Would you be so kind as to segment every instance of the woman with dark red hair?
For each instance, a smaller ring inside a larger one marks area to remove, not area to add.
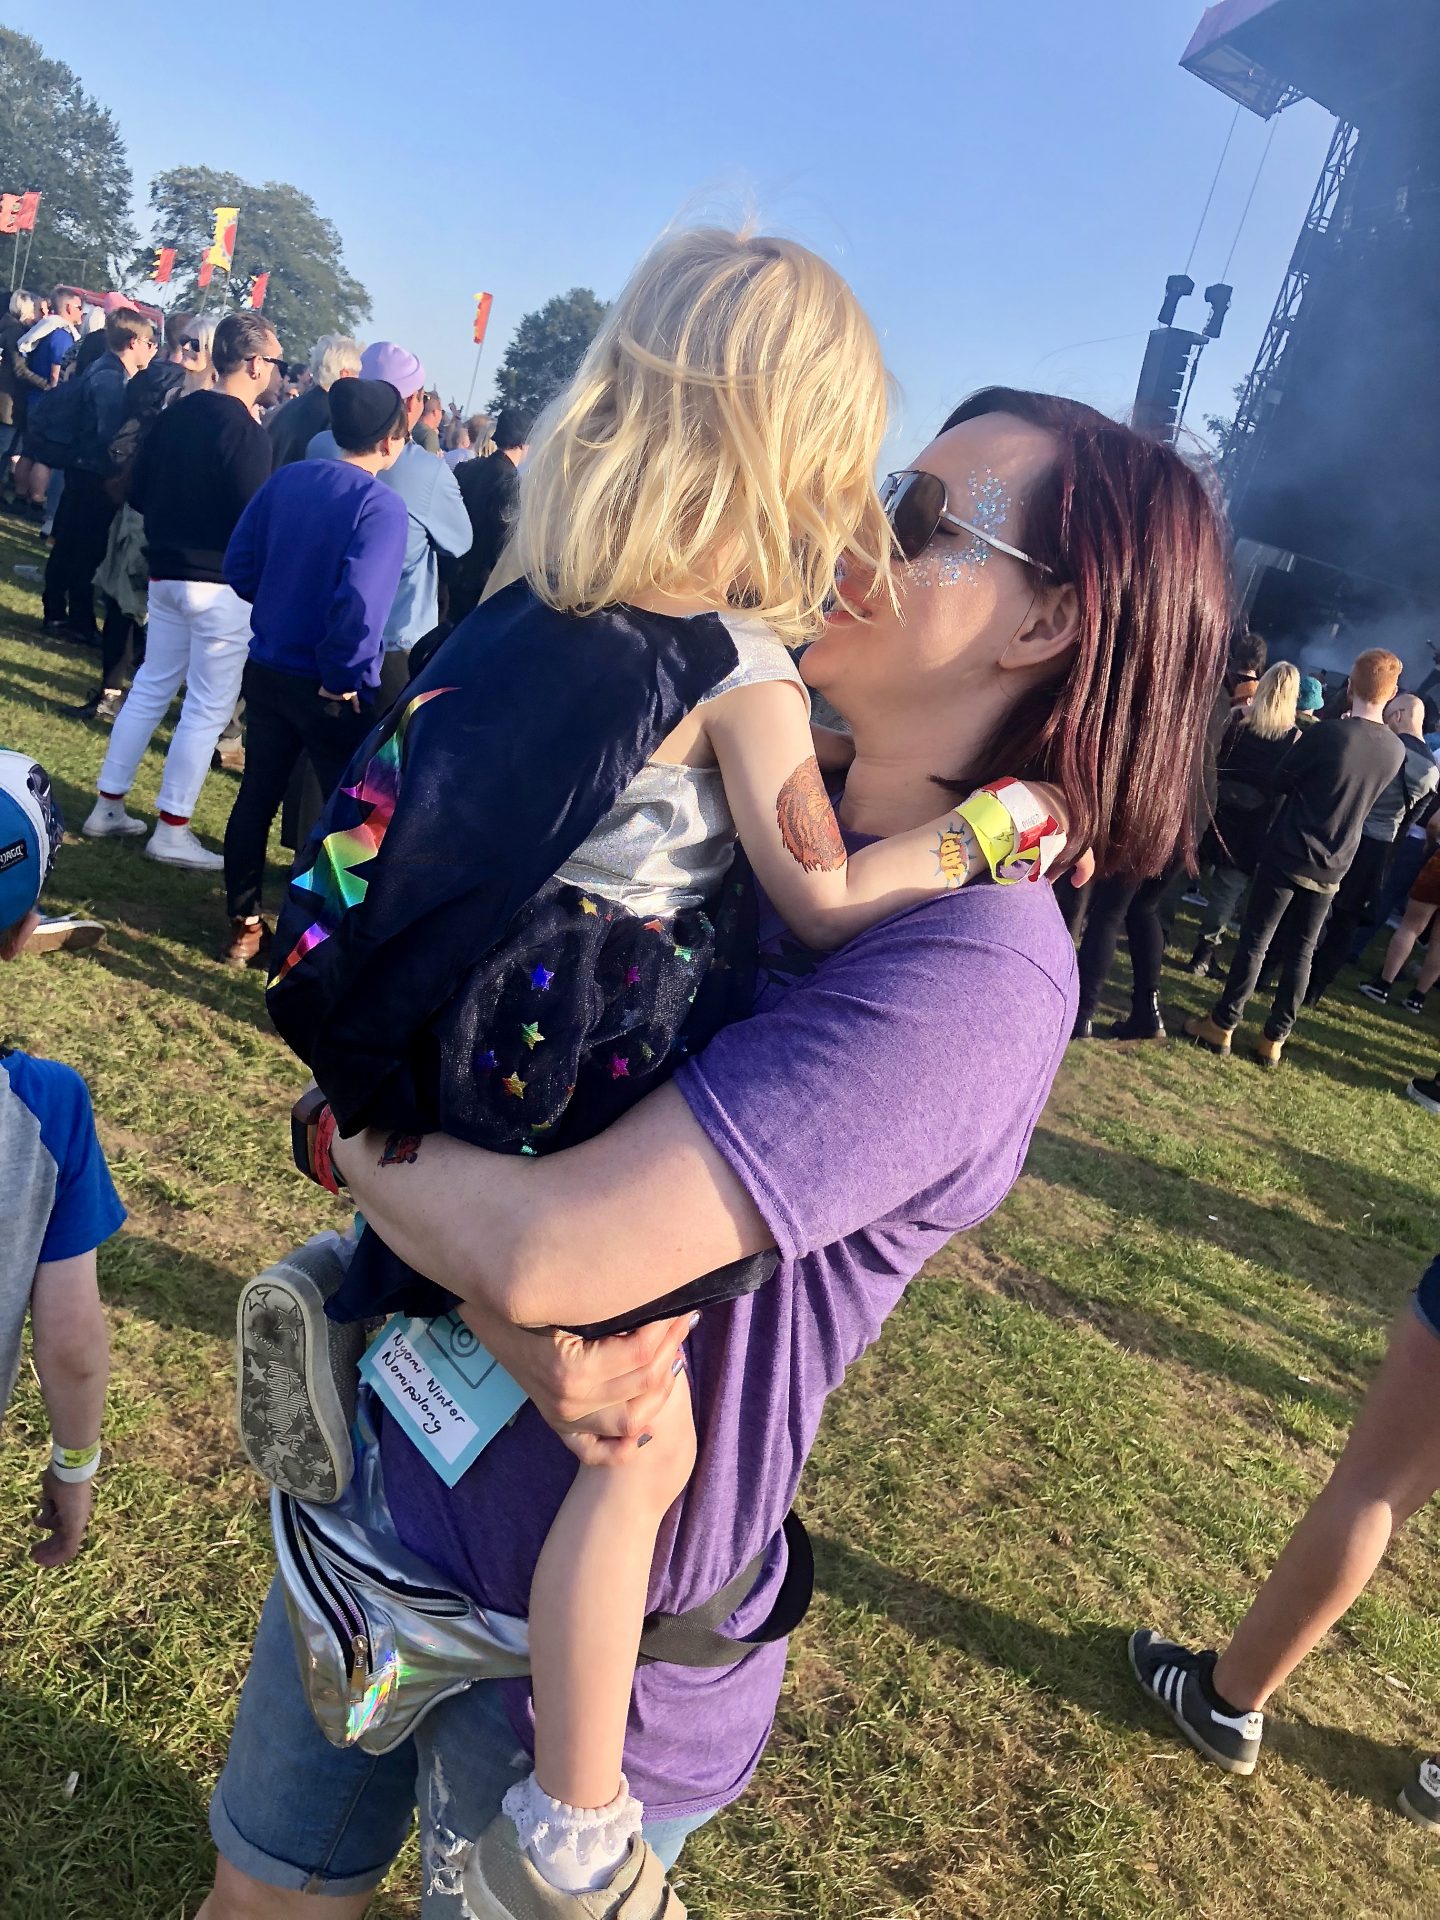
[[[447,1587],[522,1627],[537,1557],[579,1459],[619,1458],[641,1444],[678,1371],[688,1370],[699,1442],[697,1468],[660,1534],[649,1599],[656,1614],[686,1615],[758,1567],[725,1629],[738,1657],[721,1665],[659,1659],[637,1672],[625,1766],[655,1854],[668,1867],[689,1832],[743,1790],[767,1741],[786,1659],[776,1623],[800,1578],[795,1530],[781,1531],[827,1400],[933,1253],[995,1209],[1014,1183],[1073,1027],[1075,954],[1048,883],[969,886],[891,918],[830,955],[807,952],[762,907],[756,1007],[599,1138],[537,1159],[500,1156],[433,1134],[395,1151],[368,1133],[337,1143],[334,1158],[367,1221],[406,1262],[461,1297],[472,1328],[530,1399],[450,1489],[387,1416],[377,1461],[399,1539]],[[1226,536],[1206,488],[1174,453],[1072,401],[992,388],[965,403],[884,496],[903,560],[897,607],[877,593],[865,617],[839,612],[803,658],[803,675],[851,724],[855,756],[836,804],[851,847],[934,819],[938,795],[1008,775],[1053,782],[1067,795],[1072,846],[1093,848],[1100,874],[1154,872],[1193,848],[1193,793],[1229,622]],[[529,1682],[483,1678],[432,1707],[409,1739],[382,1756],[329,1746],[310,1715],[280,1599],[271,1594],[210,1819],[222,1856],[205,1920],[360,1916],[421,1805],[427,1914],[452,1911],[468,1851],[528,1765]],[[761,1290],[712,1311],[588,1344],[552,1329],[630,1314],[728,1262],[768,1249],[779,1263]],[[585,1910],[644,1920],[680,1911],[673,1895],[624,1867]],[[559,1913],[532,1887],[506,1911]],[[579,1593],[577,1614],[605,1607],[604,1593]]]

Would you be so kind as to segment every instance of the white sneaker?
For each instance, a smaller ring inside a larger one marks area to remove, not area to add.
[[[126,812],[123,801],[102,798],[98,799],[80,829],[82,836],[94,838],[139,836],[146,833],[147,825],[145,821]]]
[[[65,950],[73,951],[91,948],[103,941],[105,930],[101,923],[71,915],[58,918],[44,918],[26,943],[26,951],[41,953]]]
[[[162,821],[157,823],[144,850],[145,857],[188,869],[217,872],[222,871],[224,866],[223,855],[206,849],[188,825],[174,825]]]

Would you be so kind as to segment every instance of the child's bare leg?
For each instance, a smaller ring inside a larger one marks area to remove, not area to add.
[[[626,1792],[622,1774],[623,1745],[658,1527],[693,1471],[696,1443],[689,1387],[682,1376],[654,1424],[648,1445],[620,1467],[581,1467],[545,1542],[532,1583],[529,1630],[536,1729],[535,1774],[506,1801],[536,1868],[553,1883],[571,1890],[606,1884],[628,1849],[629,1834],[638,1830],[640,1810]],[[573,1831],[576,1824],[535,1803],[534,1788],[568,1813],[580,1812],[579,1837],[569,1856],[549,1857],[549,1841],[531,1840],[535,1813]]]

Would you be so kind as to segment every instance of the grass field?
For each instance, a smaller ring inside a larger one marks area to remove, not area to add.
[[[1241,1783],[1202,1768],[1130,1682],[1123,1639],[1141,1621],[1209,1640],[1232,1623],[1337,1454],[1394,1314],[1435,1243],[1436,1122],[1396,1094],[1440,1037],[1347,991],[1304,1024],[1278,1076],[1173,1045],[1072,1051],[1020,1185],[998,1217],[938,1258],[832,1407],[800,1500],[817,1543],[820,1593],[796,1646],[776,1739],[748,1796],[693,1841],[677,1877],[692,1912],[712,1920],[964,1916],[967,1920],[1420,1919],[1440,1912],[1440,1852],[1393,1808],[1412,1753],[1440,1731],[1440,1529],[1424,1513],[1355,1611],[1287,1691],[1257,1777]],[[283,1117],[300,1075],[265,1023],[261,981],[212,962],[223,916],[219,886],[71,836],[48,899],[52,910],[93,910],[111,931],[92,955],[33,957],[0,973],[0,1032],[86,1072],[130,1224],[101,1258],[116,1355],[106,1470],[91,1544],[69,1571],[41,1575],[23,1553],[45,1426],[32,1382],[23,1380],[6,1429],[0,1485],[0,1914],[7,1920],[175,1920],[194,1911],[209,1872],[204,1816],[269,1568],[264,1508],[229,1424],[232,1304],[239,1282],[331,1214],[328,1202],[287,1172]],[[93,658],[41,638],[36,595],[12,570],[44,558],[34,538],[0,532],[0,741],[45,759],[73,830],[86,811],[105,736],[55,710],[93,685]],[[236,781],[211,775],[196,826],[216,845]],[[373,1912],[415,1915],[413,1863],[401,1865]],[[1175,1014],[1202,1006],[1202,990],[1171,978]],[[150,756],[135,798],[153,800],[160,760]]]

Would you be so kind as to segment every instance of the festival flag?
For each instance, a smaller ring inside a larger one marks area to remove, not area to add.
[[[0,234],[16,234],[20,229],[20,222],[22,199],[21,195],[10,193],[0,193]]]
[[[203,259],[197,274],[197,287],[202,288],[208,287],[211,281],[214,269],[212,260],[208,254]]]
[[[34,231],[38,209],[42,196],[40,190],[26,192],[21,198],[21,205],[17,231]]]
[[[214,210],[215,226],[211,245],[206,257],[208,263],[228,273],[232,268],[239,209],[234,207],[222,207]]]
[[[258,311],[263,307],[267,291],[270,275],[268,271],[255,275],[251,283],[250,294],[250,305],[252,309]]]
[[[486,291],[476,295],[476,305],[473,332],[473,339],[477,346],[482,345],[485,337],[492,304],[492,295]]]
[[[166,284],[171,280],[177,250],[172,247],[157,247],[154,251],[154,260],[150,278],[158,284]]]

